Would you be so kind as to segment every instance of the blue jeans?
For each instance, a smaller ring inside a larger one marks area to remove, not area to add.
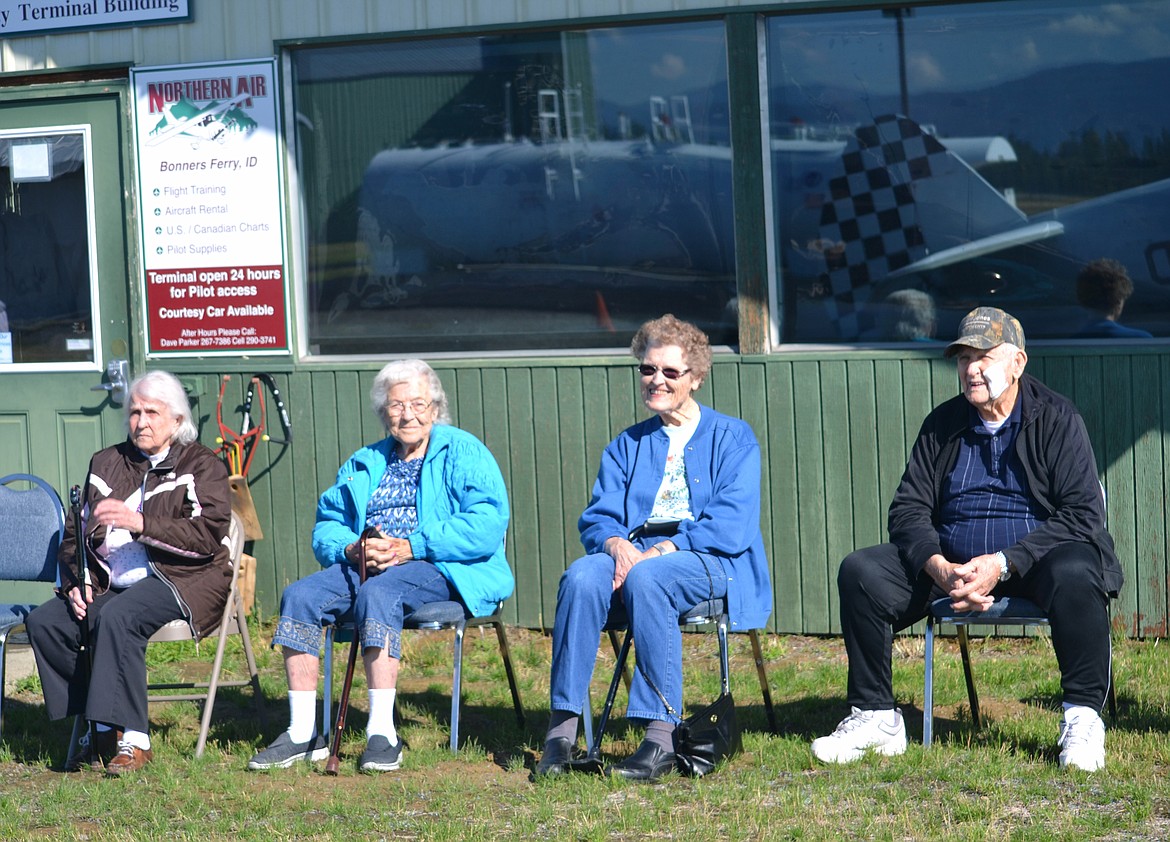
[[[324,626],[353,620],[359,632],[363,648],[385,648],[390,658],[401,658],[401,631],[405,617],[426,603],[459,599],[458,594],[438,569],[428,562],[414,560],[390,567],[361,584],[356,569],[347,564],[333,565],[289,585],[282,595],[281,612],[273,643],[297,651],[321,656]]]
[[[678,714],[682,712],[682,641],[678,621],[681,614],[706,599],[726,596],[726,578],[721,562],[714,556],[685,551],[645,559],[633,567],[619,591],[612,591],[615,562],[607,553],[591,554],[576,560],[560,578],[553,635],[550,709],[581,714],[596,661],[600,636],[608,619],[628,615],[638,667],[633,676],[626,718],[677,722],[643,678],[643,669]],[[661,539],[655,538],[634,542],[642,548]]]

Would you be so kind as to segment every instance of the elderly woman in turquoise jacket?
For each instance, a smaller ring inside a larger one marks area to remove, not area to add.
[[[398,769],[404,749],[392,716],[400,656],[400,637],[404,618],[425,603],[460,600],[474,617],[487,615],[513,591],[514,580],[503,551],[509,511],[504,481],[493,455],[475,436],[451,426],[446,396],[436,373],[421,359],[388,363],[376,376],[371,392],[373,409],[388,431],[387,438],[359,450],[340,468],[335,484],[320,496],[312,544],[316,558],[324,569],[286,587],[273,644],[282,646],[289,688],[290,725],[273,743],[250,760],[248,769],[283,768],[301,760],[322,760],[329,754],[327,745],[316,729],[316,691],[324,625],[353,619],[360,638],[369,691],[369,717],[366,748],[359,761],[361,771],[376,772]],[[379,532],[366,541],[367,582],[359,583],[359,535],[370,526]]]
[[[707,338],[699,329],[668,314],[643,325],[632,340],[631,353],[637,358],[641,399],[653,417],[623,431],[604,451],[590,503],[578,521],[585,556],[575,561],[560,579],[554,623],[549,727],[537,777],[568,772],[580,718],[596,658],[601,629],[611,617],[628,616],[639,666],[630,689],[627,718],[647,721],[646,736],[633,756],[607,769],[607,774],[651,782],[675,767],[674,738],[682,703],[682,659],[679,615],[706,599],[726,597],[731,628],[744,630],[764,626],[771,611],[771,585],[760,527],[760,449],[749,424],[699,404],[693,396],[710,370],[711,356]]]

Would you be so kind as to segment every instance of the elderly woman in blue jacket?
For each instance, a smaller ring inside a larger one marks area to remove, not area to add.
[[[556,775],[569,770],[580,717],[596,659],[601,630],[613,612],[625,612],[632,629],[638,664],[630,691],[627,718],[647,721],[645,738],[633,756],[607,769],[607,774],[640,780],[655,780],[675,766],[674,737],[679,718],[668,710],[656,687],[674,711],[682,711],[682,642],[677,620],[682,612],[712,597],[726,597],[731,628],[746,629],[764,626],[771,609],[771,584],[760,528],[760,449],[749,424],[698,404],[693,396],[709,372],[712,358],[707,338],[699,329],[668,314],[643,325],[632,340],[631,352],[638,361],[641,399],[653,417],[623,431],[604,451],[590,503],[578,521],[585,556],[576,560],[560,579],[553,635],[550,726],[536,776]]]
[[[273,644],[282,646],[289,688],[290,723],[288,729],[249,762],[248,769],[283,768],[299,760],[320,760],[328,756],[328,747],[316,728],[316,691],[324,625],[352,619],[360,637],[369,693],[367,744],[358,765],[363,772],[388,771],[399,768],[404,750],[393,720],[395,690],[400,661],[400,637],[404,618],[426,602],[460,600],[474,617],[487,615],[513,591],[514,579],[505,558],[504,539],[509,517],[506,489],[498,465],[486,446],[472,435],[450,425],[447,397],[435,372],[421,360],[401,360],[386,365],[376,377],[371,392],[373,408],[389,436],[356,452],[339,470],[335,484],[320,495],[312,541],[315,556],[324,569],[286,587]],[[366,540],[367,582],[359,583],[359,535],[370,526],[379,534]]]

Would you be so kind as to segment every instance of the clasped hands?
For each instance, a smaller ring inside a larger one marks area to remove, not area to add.
[[[621,587],[633,566],[642,560],[677,551],[677,547],[670,540],[665,540],[656,545],[652,545],[643,551],[627,539],[614,537],[607,540],[605,544],[605,551],[615,560],[615,572],[612,585],[614,592]]]
[[[987,611],[994,602],[991,592],[999,582],[1000,566],[994,553],[977,556],[962,564],[953,564],[940,554],[929,558],[924,568],[952,601],[952,608],[956,611]]]
[[[413,558],[409,539],[386,537],[379,532],[377,536],[368,537],[365,542],[366,575],[375,575],[392,566],[400,564]],[[348,561],[356,567],[360,557],[360,541],[356,541],[346,546],[345,555]]]

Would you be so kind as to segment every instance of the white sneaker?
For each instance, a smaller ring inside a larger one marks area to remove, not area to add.
[[[818,760],[828,763],[843,763],[857,760],[870,750],[886,756],[900,755],[906,750],[907,740],[904,722],[900,710],[884,711],[869,711],[852,707],[850,715],[840,722],[833,734],[814,740],[811,746],[812,753]]]
[[[1084,708],[1077,710],[1066,710],[1061,723],[1058,744],[1062,749],[1059,756],[1059,765],[1063,768],[1069,767],[1090,772],[1102,769],[1105,765],[1105,726],[1100,716],[1090,709]]]

